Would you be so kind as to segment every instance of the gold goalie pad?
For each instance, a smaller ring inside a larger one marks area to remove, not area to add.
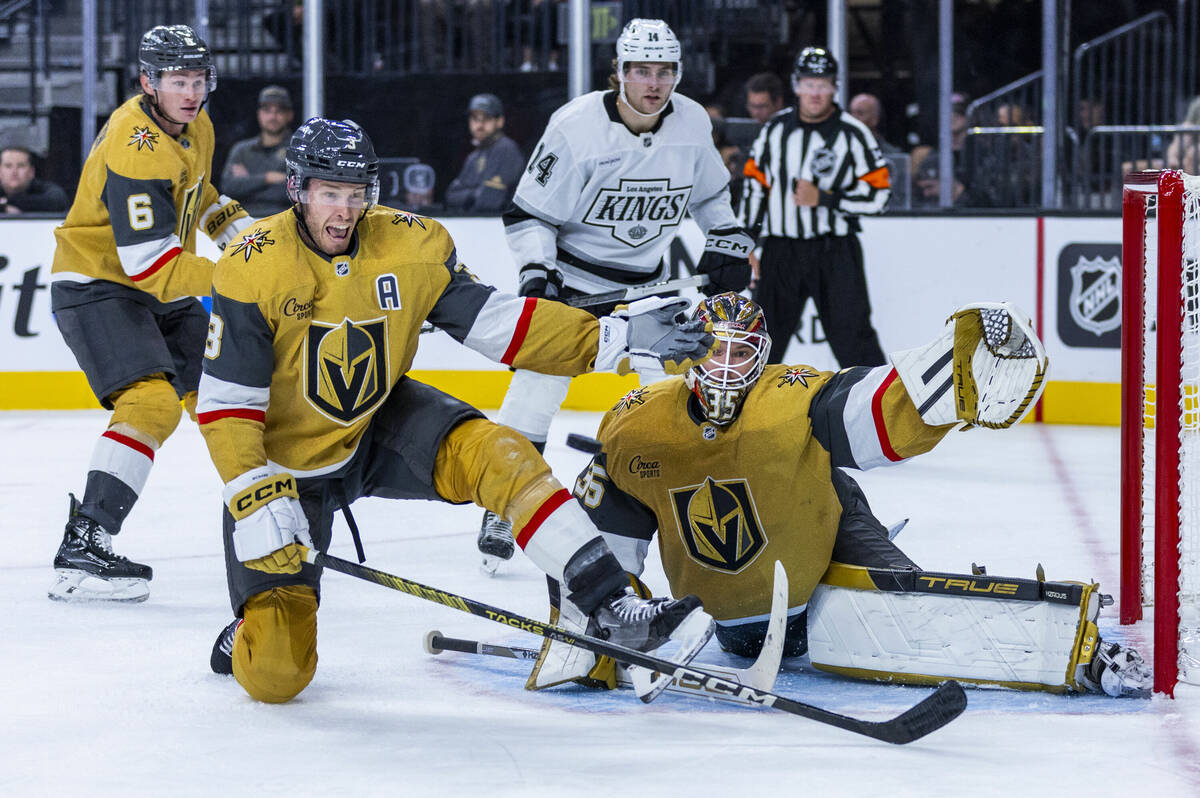
[[[1090,663],[1099,639],[1096,622],[1102,602],[1097,583],[1059,582],[934,572],[875,569],[832,563],[812,596],[808,608],[808,644],[810,661],[816,668],[856,678],[907,684],[932,685],[952,678],[963,683],[1052,692],[1086,691],[1076,676]]]

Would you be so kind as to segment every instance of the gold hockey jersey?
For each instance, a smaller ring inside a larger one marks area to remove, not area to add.
[[[79,284],[107,281],[146,292],[164,303],[187,296],[207,295],[211,286],[213,262],[195,254],[195,234],[198,226],[220,246],[251,221],[237,202],[219,194],[210,182],[215,138],[211,121],[203,109],[177,139],[161,130],[140,94],[118,107],[99,133],[86,160],[72,206],[63,224],[55,230],[57,245],[52,270],[53,280]]]
[[[504,364],[556,374],[576,375],[592,368],[598,344],[599,324],[591,314],[559,303],[503,294],[479,282],[458,259],[453,241],[443,226],[431,219],[380,206],[364,215],[348,254],[328,259],[302,241],[295,216],[289,211],[262,220],[225,251],[216,266],[210,327],[197,408],[201,427],[218,470],[225,481],[269,461],[297,476],[320,476],[337,470],[353,456],[372,417],[414,361],[422,322],[427,319],[472,349]]]
[[[774,560],[781,560],[789,576],[789,608],[804,607],[830,560],[842,508],[830,474],[833,467],[867,468],[889,464],[931,449],[952,427],[925,426],[895,371],[889,366],[820,373],[805,366],[768,365],[733,424],[723,428],[705,421],[681,377],[631,391],[605,415],[597,435],[604,447],[577,479],[574,491],[628,569],[640,573],[647,546],[656,531],[663,565],[673,596],[695,594],[718,622],[766,616],[770,610]]]

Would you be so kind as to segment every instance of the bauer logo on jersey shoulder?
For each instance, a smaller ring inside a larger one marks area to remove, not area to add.
[[[582,221],[592,226],[609,228],[614,238],[632,247],[637,247],[652,241],[681,222],[689,200],[693,186],[673,187],[668,179],[621,179],[618,188],[604,188],[598,192]]]

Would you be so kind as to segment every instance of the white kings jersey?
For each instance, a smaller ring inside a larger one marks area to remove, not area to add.
[[[618,117],[615,91],[597,91],[573,99],[553,114],[516,189],[512,209],[505,215],[506,237],[519,267],[535,262],[559,269],[568,288],[593,293],[666,279],[665,253],[686,212],[690,211],[702,230],[739,225],[731,208],[728,188],[730,175],[714,145],[710,117],[700,104],[675,92],[651,132],[634,134]]]

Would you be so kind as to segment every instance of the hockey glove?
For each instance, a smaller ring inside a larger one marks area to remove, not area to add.
[[[685,313],[690,303],[686,298],[648,297],[626,305],[618,305],[612,314],[599,318],[600,328],[599,346],[595,364],[595,371],[613,370],[622,375],[635,371],[646,375],[681,374],[710,356],[716,347],[711,324],[700,319],[688,319]]]
[[[540,263],[529,263],[522,267],[519,274],[519,296],[552,299],[557,299],[564,282],[562,276],[558,270]]]
[[[312,549],[313,544],[308,528],[308,522],[299,501],[295,478],[290,474],[265,466],[246,472],[227,483],[223,491],[223,497],[235,522],[233,541],[236,557],[249,568],[275,574],[296,574],[301,569],[301,552],[297,543]]]
[[[740,292],[748,286],[751,278],[751,269],[748,259],[755,243],[743,227],[728,227],[710,230],[706,238],[705,249],[697,266],[697,273],[709,275],[710,282],[699,289],[708,297],[729,291]]]
[[[1001,430],[1018,423],[1036,403],[1044,388],[1048,358],[1029,318],[1009,302],[997,303],[974,303],[961,307],[951,316],[942,334],[927,346],[892,354],[891,360],[910,397],[925,423],[935,426],[962,422]]]

